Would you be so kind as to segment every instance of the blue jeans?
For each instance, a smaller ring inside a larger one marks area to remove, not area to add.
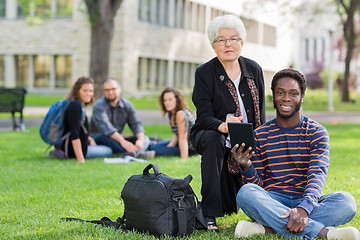
[[[96,144],[103,145],[110,147],[114,153],[122,153],[127,151],[120,145],[120,143],[108,136],[106,136],[103,134],[98,134],[93,137],[94,141],[95,139]],[[149,137],[145,136],[144,139],[144,146],[142,150],[138,152],[142,152],[148,150],[149,144],[150,144],[150,140]],[[133,136],[125,138],[126,140],[132,142],[134,145],[137,139],[136,136]]]
[[[85,157],[86,159],[91,158],[107,157],[112,155],[113,152],[111,148],[107,146],[101,145],[97,145],[95,146],[88,146],[87,151],[87,153]]]
[[[237,195],[237,203],[244,213],[253,220],[265,226],[271,227],[274,230],[279,234],[286,237],[310,238],[315,238],[322,229],[323,228],[329,226],[334,226],[334,227],[345,224],[354,218],[356,211],[356,202],[352,195],[346,192],[335,192],[321,196],[316,206],[310,214],[308,218],[308,223],[303,232],[296,234],[287,232],[285,228],[288,222],[288,218],[283,219],[279,218],[290,209],[296,207],[302,200],[302,198],[298,198],[271,191],[268,192],[256,184],[247,184],[242,186]]]
[[[172,147],[167,147],[171,140],[165,140],[149,146],[149,150],[153,150],[156,152],[156,156],[180,156],[180,151],[178,146]]]

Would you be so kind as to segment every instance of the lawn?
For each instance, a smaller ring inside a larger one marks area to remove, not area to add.
[[[314,90],[308,89],[303,103],[303,107],[304,111],[328,111],[328,93],[323,89],[318,90]],[[354,92],[351,93],[350,97],[352,101],[347,103],[342,103],[339,95],[336,91],[334,94],[334,106],[335,110],[340,111],[360,111],[360,94],[357,94]],[[49,106],[53,103],[58,100],[63,99],[63,96],[53,96],[41,95],[27,94],[25,100],[25,106]],[[134,105],[138,109],[160,109],[158,102],[158,96],[151,95],[139,98],[131,97],[133,98],[128,98]],[[273,111],[272,99],[271,95],[266,95],[266,107],[267,111]],[[186,101],[191,108],[195,110],[195,108],[191,100],[191,95],[184,95]]]
[[[62,161],[46,158],[44,154],[47,145],[40,140],[37,127],[33,127],[24,132],[0,132],[0,200],[0,239],[156,239],[152,236],[132,232],[124,233],[108,228],[87,223],[73,222],[63,222],[59,218],[68,217],[75,217],[90,220],[99,219],[105,215],[114,220],[123,214],[123,203],[119,198],[125,182],[132,174],[140,174],[147,163],[115,164],[105,164],[102,159],[87,160],[85,164],[78,164],[73,160]],[[325,193],[341,190],[347,191],[353,194],[357,201],[359,212],[360,208],[360,138],[360,124],[342,124],[332,125],[325,125],[329,131],[331,146],[331,163]],[[195,156],[185,161],[175,157],[159,157],[149,161],[159,166],[163,173],[173,177],[182,178],[190,173],[194,178],[191,185],[200,199],[200,156]],[[241,219],[249,219],[241,212],[237,215],[226,216],[217,220],[221,228],[221,233],[211,233],[203,231],[196,231],[188,239],[233,239],[236,223]],[[170,137],[168,125],[145,125],[149,137],[155,135],[165,138]],[[349,224],[360,229],[360,218],[358,214]],[[260,236],[252,239],[285,239],[275,235],[270,236]]]

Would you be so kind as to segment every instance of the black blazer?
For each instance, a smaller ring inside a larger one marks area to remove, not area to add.
[[[229,78],[220,61],[216,57],[196,69],[195,76],[195,82],[193,91],[192,100],[196,108],[197,118],[196,122],[193,128],[195,132],[196,129],[217,130],[219,125],[226,120],[226,115],[229,113],[235,113],[236,109],[236,104],[224,82]],[[240,56],[238,60],[242,71],[239,89],[240,94],[246,110],[248,121],[254,124],[255,118],[253,100],[246,78],[254,79],[257,88],[259,93],[259,103],[261,124],[265,123],[265,87],[263,75],[261,67],[254,61]]]

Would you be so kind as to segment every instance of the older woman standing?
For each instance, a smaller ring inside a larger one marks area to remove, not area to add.
[[[265,122],[265,89],[263,75],[261,67],[255,61],[239,56],[246,38],[246,31],[242,22],[238,17],[231,15],[225,15],[214,18],[208,25],[208,38],[217,56],[198,68],[195,74],[195,82],[192,99],[196,107],[197,119],[191,133],[192,143],[198,153],[202,155],[201,166],[202,186],[201,190],[202,198],[202,209],[208,225],[209,230],[219,231],[215,218],[238,211],[236,203],[236,195],[242,184],[239,167],[231,158],[227,122],[250,122],[256,128]]]

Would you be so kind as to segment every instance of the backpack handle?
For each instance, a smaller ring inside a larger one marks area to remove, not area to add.
[[[157,175],[157,177],[162,174],[162,173],[157,165],[153,164],[149,164],[143,171],[143,175],[149,175],[149,170],[152,168],[154,171],[156,177]]]

